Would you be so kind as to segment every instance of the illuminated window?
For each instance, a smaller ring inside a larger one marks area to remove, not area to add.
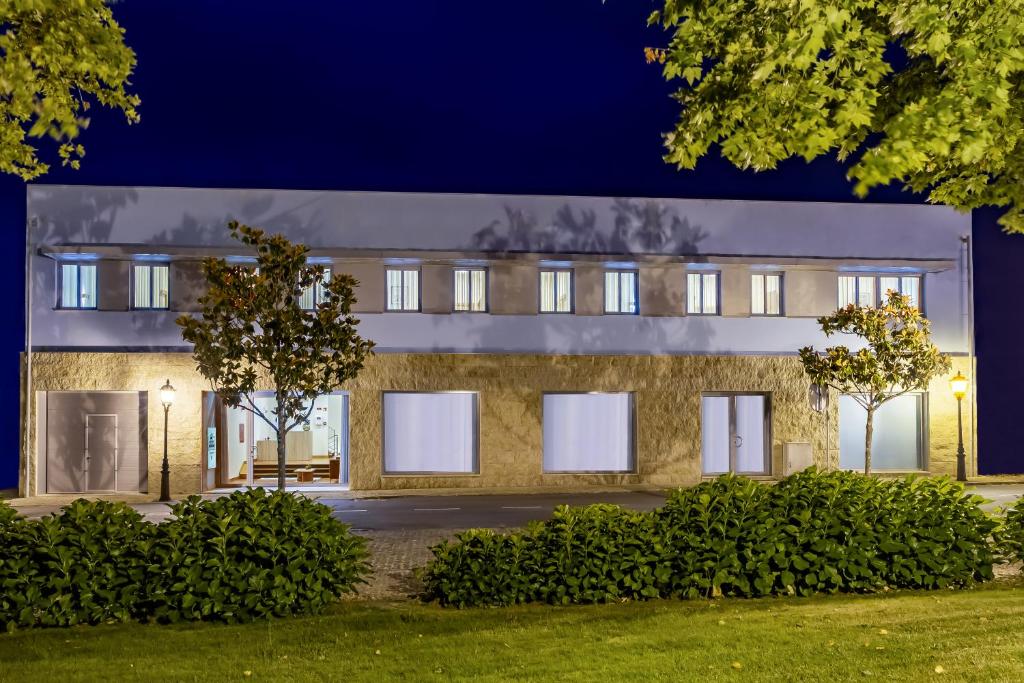
[[[864,307],[872,307],[878,305],[886,299],[889,291],[895,291],[908,297],[911,306],[921,308],[921,277],[917,275],[839,275],[838,304],[840,308],[853,304]]]
[[[751,314],[759,316],[780,316],[782,312],[782,274],[753,273],[751,277]]]
[[[487,283],[486,270],[482,268],[456,268],[454,272],[454,310],[462,312],[485,312],[487,308]]]
[[[60,302],[60,308],[97,308],[97,292],[96,265],[62,264],[60,270],[61,279]]]
[[[637,279],[637,271],[612,271],[605,273],[605,313],[630,314],[638,314]]]
[[[386,310],[391,311],[420,311],[419,269],[388,268],[386,272],[386,285],[387,289]]]
[[[169,266],[165,264],[133,264],[133,309],[169,309]]]
[[[708,273],[692,272],[687,274],[687,313],[693,315],[717,315],[719,311],[719,298],[718,293],[719,273]]]
[[[300,298],[300,306],[305,310],[313,310],[327,299],[329,295],[326,289],[326,284],[330,281],[331,275],[331,268],[325,268],[321,279],[308,287],[304,288]]]
[[[540,313],[572,313],[572,270],[541,270],[540,275]]]

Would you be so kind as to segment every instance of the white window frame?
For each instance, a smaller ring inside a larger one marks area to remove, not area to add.
[[[170,262],[133,262],[131,269],[131,280],[130,285],[131,306],[132,310],[170,310],[171,294]],[[137,301],[136,282],[136,271],[139,269],[148,269],[149,289],[149,305],[145,306],[140,306],[136,305]],[[167,270],[167,298],[166,305],[154,305],[157,294],[154,284],[154,273],[156,268],[163,268]]]
[[[687,274],[686,289],[686,315],[719,316],[721,309],[721,271],[689,270]],[[706,277],[714,277],[715,305],[713,312],[706,310],[705,305]],[[690,307],[692,302],[691,295],[692,287],[694,282],[699,283],[699,292],[700,310],[694,310]]]
[[[627,391],[618,392],[614,391],[598,392],[576,391],[548,391],[541,394],[541,439],[543,451],[544,437],[544,398],[550,395],[627,395],[629,404],[629,421],[628,428],[629,434],[628,438],[629,452],[628,457],[630,468],[623,470],[549,470],[545,468],[543,452],[541,461],[543,474],[594,474],[598,475],[615,474],[634,474],[638,473],[636,399],[635,392]]]
[[[420,312],[422,307],[422,282],[420,267],[398,266],[385,267],[385,312],[400,312],[411,313]],[[391,272],[400,273],[398,286],[399,290],[400,306],[392,308],[390,274]],[[416,299],[413,308],[407,304],[407,292],[408,284],[407,277],[410,273],[414,276],[416,285]]]
[[[396,477],[409,476],[478,476],[480,472],[480,396],[478,391],[415,391],[389,390],[381,392],[381,440],[380,463],[382,476]],[[472,468],[468,471],[455,470],[435,471],[387,470],[386,418],[386,397],[393,394],[439,395],[452,394],[467,394],[473,396],[472,436],[473,440],[472,453]]]
[[[604,280],[604,313],[611,315],[639,315],[639,272],[634,269],[610,269],[605,271]],[[626,275],[632,276],[631,298],[632,310],[623,310],[623,281]],[[616,285],[615,309],[609,308],[609,280],[615,281]]]
[[[782,272],[770,271],[756,271],[751,273],[751,315],[755,317],[784,317],[784,276]],[[768,312],[768,305],[769,303],[767,286],[769,277],[774,277],[778,279],[778,310],[773,312]],[[756,312],[754,302],[758,299],[755,295],[755,288],[754,283],[756,278],[762,278],[761,291],[761,312]]]
[[[487,313],[489,309],[489,274],[487,268],[482,266],[472,267],[460,266],[453,269],[453,311],[461,313]],[[476,271],[483,274],[482,293],[482,308],[473,308],[474,296],[477,291],[473,284],[473,275]],[[459,301],[457,284],[460,272],[465,272],[467,280],[467,292],[468,300],[464,305]]]
[[[324,266],[323,278],[315,282],[310,287],[304,288],[300,297],[300,305],[303,310],[310,311],[316,310],[320,304],[328,299],[325,289],[325,285],[332,279],[334,269],[330,266]],[[307,295],[311,295],[312,305],[306,306],[304,300]]]
[[[851,272],[842,272],[838,274],[837,284],[837,307],[842,308],[850,304],[839,299],[842,289],[841,284],[843,278],[852,278],[854,285],[854,303],[860,306],[862,279],[872,279],[873,295],[873,303],[868,305],[876,308],[884,302],[886,294],[891,287],[883,291],[882,286],[882,279],[895,279],[898,283],[897,291],[902,294],[906,294],[904,279],[912,279],[917,281],[916,304],[919,311],[924,312],[924,278],[922,273],[903,273],[867,272],[863,273]]]
[[[58,262],[57,308],[68,310],[94,310],[98,309],[99,288],[98,269],[96,263],[64,262]],[[74,267],[75,273],[76,289],[78,293],[75,305],[68,305],[64,300],[65,267]],[[83,295],[81,285],[83,268],[91,268],[93,272],[93,280],[95,284],[93,295],[94,301],[89,305],[82,305]]]
[[[538,311],[543,314],[573,314],[575,309],[574,303],[575,287],[575,275],[572,268],[557,268],[545,267],[540,270],[538,274]],[[568,309],[564,310],[559,310],[558,305],[561,293],[559,289],[558,280],[558,273],[569,273]],[[552,274],[553,296],[554,308],[550,310],[544,310],[544,294],[543,287],[544,275],[549,273]]]

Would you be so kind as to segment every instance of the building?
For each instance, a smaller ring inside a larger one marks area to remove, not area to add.
[[[173,493],[181,494],[261,482],[275,445],[252,415],[224,407],[198,374],[173,319],[194,310],[203,288],[200,259],[213,255],[244,262],[253,258],[231,240],[225,225],[232,217],[310,245],[312,261],[356,276],[361,335],[377,343],[376,354],[357,380],[316,401],[310,423],[288,436],[289,471],[314,486],[347,486],[353,489],[668,486],[692,484],[704,476],[732,470],[770,479],[812,462],[824,467],[862,467],[863,413],[849,397],[832,396],[825,411],[814,410],[796,350],[804,345],[826,346],[815,319],[848,302],[874,303],[890,287],[910,295],[932,320],[934,341],[973,379],[969,216],[938,206],[563,197],[32,185],[28,188],[29,276],[22,488],[30,494],[81,492],[157,492],[164,435],[159,389],[168,378],[178,391],[167,432]],[[956,404],[944,377],[926,391],[888,403],[876,419],[875,470],[951,473],[956,469]],[[969,473],[976,472],[973,399],[964,402]],[[272,408],[273,399],[260,393],[254,399]]]

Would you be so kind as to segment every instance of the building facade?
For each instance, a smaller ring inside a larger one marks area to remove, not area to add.
[[[309,421],[287,436],[289,476],[300,486],[362,489],[677,486],[730,470],[769,479],[806,466],[857,468],[863,465],[863,412],[849,396],[813,401],[796,353],[800,346],[858,342],[822,336],[815,319],[847,303],[876,304],[889,288],[909,295],[932,322],[933,340],[973,380],[969,216],[938,206],[342,192],[61,186],[33,185],[28,190],[29,241],[22,489],[26,494],[157,492],[165,432],[159,389],[168,379],[177,390],[166,430],[173,494],[271,482],[277,441],[256,416],[224,405],[199,375],[173,319],[198,310],[204,256],[251,264],[254,256],[232,241],[225,224],[233,218],[310,246],[310,262],[356,277],[360,335],[377,343],[375,354],[357,379],[312,403]],[[944,377],[928,390],[888,402],[876,418],[874,468],[882,472],[955,472],[958,408]],[[969,472],[976,472],[973,392],[963,406]],[[251,400],[271,412],[274,398],[261,391]],[[321,291],[314,286],[302,297],[311,308]]]

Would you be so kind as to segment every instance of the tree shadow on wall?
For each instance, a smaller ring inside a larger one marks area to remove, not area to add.
[[[32,241],[36,245],[98,244],[108,242],[119,211],[138,201],[138,192],[131,188],[64,187],[59,188],[41,187],[31,187],[30,192],[32,199],[29,209],[29,220],[36,220],[32,232]]]

